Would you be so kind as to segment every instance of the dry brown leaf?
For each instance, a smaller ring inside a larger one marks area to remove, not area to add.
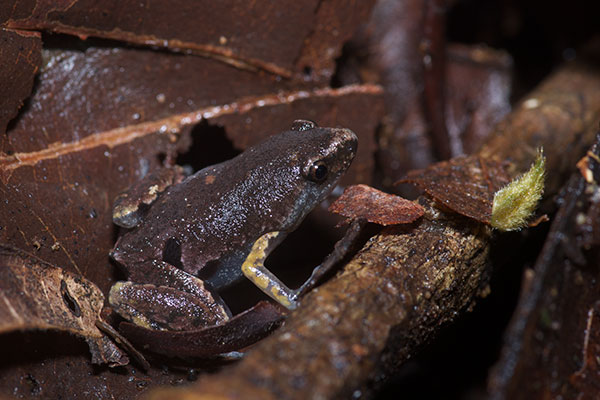
[[[136,44],[156,46],[208,56],[245,69],[260,69],[286,77],[296,75],[326,81],[334,72],[334,60],[340,53],[343,42],[351,36],[357,24],[366,18],[375,0],[348,3],[342,0],[308,0],[300,2],[293,0],[281,0],[277,2],[266,0],[255,1],[249,6],[245,0],[222,0],[217,2],[209,0],[190,2],[186,0],[141,2],[132,0],[99,3],[93,0],[78,0],[67,2],[58,2],[51,0],[38,0],[27,2],[11,0],[0,11],[0,24],[17,29],[40,30],[76,35],[84,39],[88,37],[100,37]]]
[[[104,302],[104,296],[97,286],[88,280],[6,246],[0,246],[0,333],[18,330],[45,330],[52,329],[66,331],[85,338],[92,354],[92,361],[99,364],[120,365],[128,364],[129,359],[96,327]]]
[[[432,197],[439,203],[455,212],[485,223],[490,223],[494,193],[508,183],[510,180],[503,163],[494,160],[486,159],[476,156],[463,156],[434,164],[422,170],[411,171],[399,183],[412,183]]]
[[[34,32],[20,31],[0,28],[0,87],[2,91],[0,98],[0,135],[4,134],[8,122],[14,118],[25,100],[30,94],[34,81],[34,77],[37,72],[41,62],[41,34]]]

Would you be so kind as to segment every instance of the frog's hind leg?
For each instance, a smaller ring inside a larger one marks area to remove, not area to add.
[[[196,296],[200,298],[204,298],[211,293],[202,280],[164,261],[156,260],[150,260],[129,269],[129,280],[136,282],[146,282],[150,281],[157,286],[167,286]],[[211,299],[222,301],[215,292],[211,297]]]
[[[221,298],[207,289],[201,280],[163,261],[154,260],[131,267],[130,282],[118,282],[110,289],[109,302],[116,312],[131,322],[144,327],[154,329],[184,330],[195,329],[204,326],[219,324],[231,318],[231,312]],[[154,284],[139,284],[134,282],[142,282],[151,280]]]

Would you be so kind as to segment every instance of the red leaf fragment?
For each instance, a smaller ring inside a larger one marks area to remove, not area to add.
[[[344,193],[329,207],[329,211],[333,212],[352,219],[362,218],[368,221],[385,226],[391,225],[411,223],[423,215],[424,211],[423,207],[415,202],[407,200],[401,197],[383,192],[366,185],[361,184],[350,186],[345,189]]]
[[[461,156],[448,161],[439,162],[424,169],[411,171],[397,183],[412,183],[432,197],[435,201],[460,214],[484,223],[490,223],[494,193],[508,183],[510,179],[504,167],[504,163],[476,156]]]

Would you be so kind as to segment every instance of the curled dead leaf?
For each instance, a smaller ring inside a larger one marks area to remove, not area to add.
[[[106,363],[112,366],[124,365],[129,362],[128,357],[121,352],[115,344],[96,327],[96,321],[99,320],[104,301],[103,293],[93,283],[82,277],[66,271],[20,251],[4,245],[0,245],[0,333],[17,330],[54,329],[69,332],[85,338],[90,348],[93,363],[100,364]]]

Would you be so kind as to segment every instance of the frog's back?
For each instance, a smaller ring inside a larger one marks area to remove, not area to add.
[[[224,241],[219,239],[226,234],[215,229],[213,222],[219,218],[215,213],[215,205],[220,199],[231,196],[223,190],[215,190],[210,183],[214,177],[221,174],[222,165],[217,165],[202,170],[170,188],[159,196],[149,209],[139,225],[120,236],[112,253],[114,259],[124,264],[152,259],[163,259],[191,273],[196,272],[194,266],[205,263],[224,252]],[[197,255],[193,261],[189,258],[192,247]],[[184,248],[187,260],[183,259]]]

